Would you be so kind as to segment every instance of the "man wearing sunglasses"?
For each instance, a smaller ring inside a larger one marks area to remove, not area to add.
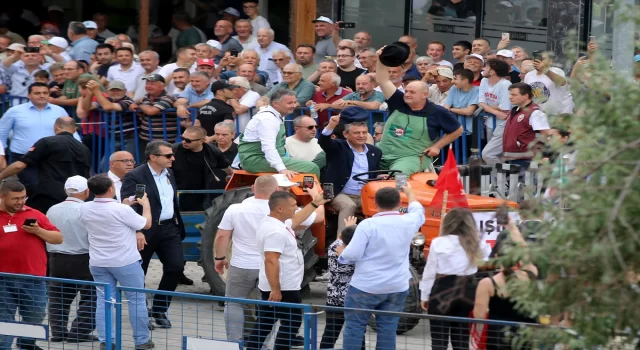
[[[121,189],[121,198],[126,199],[135,196],[137,185],[144,185],[146,194],[150,204],[153,223],[150,228],[137,233],[137,243],[142,259],[142,265],[145,275],[152,256],[156,253],[163,266],[163,275],[160,281],[158,290],[174,292],[183,275],[184,265],[184,259],[182,249],[182,241],[185,236],[184,226],[180,213],[178,200],[176,179],[171,168],[175,159],[171,144],[164,141],[150,141],[145,148],[145,155],[147,162],[127,173],[124,178]],[[156,295],[151,306],[151,315],[155,320],[155,326],[150,322],[149,327],[171,328],[171,324],[166,314],[171,302],[171,297]],[[131,207],[138,213],[142,213],[142,207],[136,204]]]
[[[294,119],[293,123],[295,132],[295,134],[286,138],[285,143],[287,151],[292,158],[307,161],[314,161],[318,155],[318,154],[323,152],[321,147],[318,144],[316,137],[318,126],[315,119],[307,116],[301,116]],[[319,164],[320,169],[324,166],[324,163],[321,167]],[[324,160],[321,162],[325,163]]]

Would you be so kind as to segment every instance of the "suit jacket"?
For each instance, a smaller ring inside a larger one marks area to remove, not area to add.
[[[121,198],[127,198],[135,194],[135,190],[136,184],[141,184],[146,186],[146,191],[150,204],[153,223],[151,228],[141,231],[148,237],[160,232],[160,228],[158,224],[162,207],[158,190],[150,169],[147,163],[144,163],[127,173],[122,181],[121,194]],[[176,181],[172,170],[168,168],[168,177],[173,188],[174,196],[173,205],[174,203],[174,214],[178,221],[181,237],[183,240],[185,236],[185,231],[183,221],[180,215]],[[137,213],[142,214],[142,207],[139,205],[134,205],[133,208]]]
[[[351,176],[354,160],[354,155],[347,141],[340,139],[332,139],[331,136],[326,136],[320,133],[319,144],[326,154],[326,165],[322,180],[323,183],[333,183],[334,187],[334,193],[337,194],[342,191],[346,183]],[[378,147],[371,145],[366,145],[368,149],[367,156],[369,171],[379,170],[382,156],[382,152]],[[369,176],[371,178],[376,176]]]

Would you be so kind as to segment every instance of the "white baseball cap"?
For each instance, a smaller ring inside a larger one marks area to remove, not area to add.
[[[65,183],[64,187],[67,194],[75,194],[80,193],[88,189],[87,179],[81,176],[77,175],[68,178]]]
[[[215,48],[219,50],[223,50],[222,49],[221,43],[215,40],[208,40],[206,43],[206,44]]]
[[[92,21],[84,21],[83,24],[87,29],[97,29],[97,25],[96,22]]]
[[[229,79],[229,82],[234,85],[244,88],[248,90],[251,90],[251,86],[248,80],[244,77],[237,76]]]
[[[286,175],[282,174],[275,174],[271,175],[277,180],[278,187],[290,187],[299,186],[299,184],[291,181],[288,179]]]
[[[56,46],[64,50],[65,49],[68,47],[68,43],[67,40],[61,37],[52,37],[51,39],[43,41],[42,43]]]
[[[312,21],[312,23],[321,22],[325,22],[330,24],[334,24],[334,23],[330,18],[323,16],[321,16],[316,19]]]
[[[18,43],[12,43],[6,48],[9,50],[15,51],[16,50],[22,49],[26,46],[25,45]]]
[[[481,55],[477,54],[472,54],[465,56],[465,61],[469,58],[474,58],[479,59],[484,65],[484,59]]]
[[[515,57],[514,53],[510,50],[507,50],[503,49],[504,50],[499,50],[496,54],[496,56],[500,56],[513,59]]]

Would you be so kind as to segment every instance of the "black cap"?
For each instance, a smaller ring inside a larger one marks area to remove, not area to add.
[[[402,65],[409,58],[411,51],[408,45],[402,42],[395,42],[383,48],[379,59],[384,66],[389,67],[397,67]]]
[[[52,28],[50,29],[46,29],[41,31],[42,36],[43,35],[47,35],[60,36],[60,32],[57,30]]]
[[[150,74],[145,77],[142,78],[142,80],[145,80],[153,82],[160,82],[165,83],[165,80],[163,76],[159,74]]]
[[[349,106],[342,110],[340,114],[340,124],[348,124],[356,122],[365,122],[369,120],[370,115],[369,111],[361,107],[355,106]]]
[[[218,90],[225,89],[229,89],[238,88],[239,86],[231,84],[226,80],[222,79],[223,80],[218,80],[212,83],[211,86],[211,91],[215,94]]]

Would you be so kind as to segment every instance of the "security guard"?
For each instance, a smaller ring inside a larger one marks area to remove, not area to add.
[[[54,124],[54,136],[45,137],[37,141],[21,159],[13,163],[0,174],[0,180],[10,177],[19,173],[27,167],[38,168],[38,181],[34,195],[27,204],[31,207],[41,212],[46,213],[50,207],[65,200],[67,196],[64,190],[65,181],[70,177],[78,175],[86,178],[90,177],[91,153],[89,149],[73,137],[77,127],[73,117],[58,117]]]
[[[290,178],[299,172],[314,174],[319,177],[320,171],[317,165],[311,162],[293,159],[286,155],[285,146],[285,128],[283,119],[294,111],[297,101],[293,92],[289,90],[281,90],[274,93],[271,97],[270,105],[265,107],[252,118],[247,125],[244,132],[240,137],[240,143],[238,147],[239,156],[242,168],[252,173],[267,172],[278,172]]]

